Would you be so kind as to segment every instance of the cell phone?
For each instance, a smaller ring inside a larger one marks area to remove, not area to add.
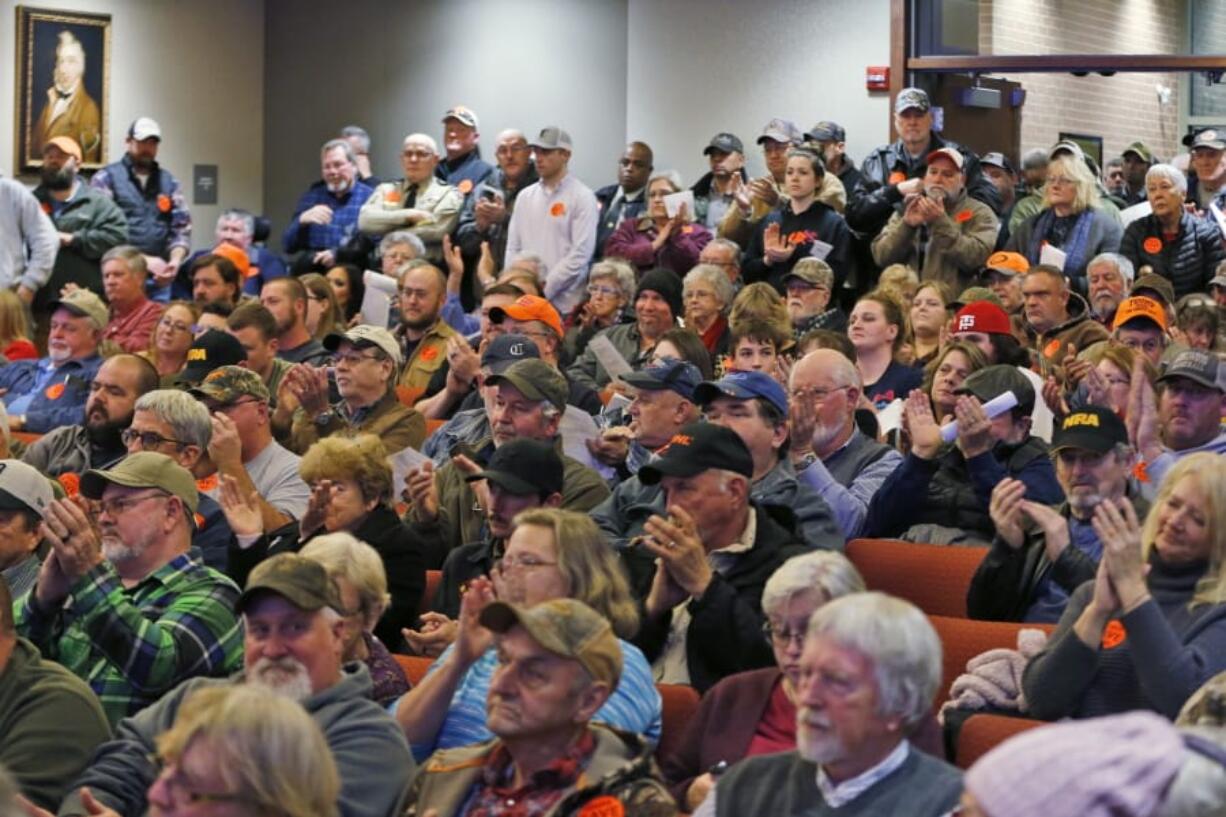
[[[721,760],[709,767],[708,772],[711,776],[717,778],[727,771],[729,765],[726,760]]]
[[[496,190],[486,187],[481,194],[481,199],[485,201],[493,203],[501,200],[502,196]]]

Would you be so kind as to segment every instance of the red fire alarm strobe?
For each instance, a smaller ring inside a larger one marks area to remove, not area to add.
[[[870,66],[866,68],[866,86],[869,91],[884,91],[889,90],[889,66]]]

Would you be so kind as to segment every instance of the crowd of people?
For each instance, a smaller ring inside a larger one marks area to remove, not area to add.
[[[1200,129],[1168,163],[1138,141],[1101,169],[1075,142],[983,157],[939,134],[926,92],[908,87],[892,103],[898,139],[853,162],[839,123],[770,120],[756,138],[768,175],[751,179],[741,137],[721,131],[702,150],[710,171],[690,184],[634,140],[595,191],[568,170],[576,145],[563,127],[498,132],[491,165],[482,158],[479,116],[463,105],[444,112],[440,140],[422,131],[404,137],[400,179],[375,178],[368,133],[348,125],[321,146],[319,170],[276,240],[265,217],[226,208],[200,250],[182,185],[157,159],[164,130],[149,116],[130,124],[124,156],[85,178],[82,147],[65,135],[46,140],[37,188],[0,178],[0,815],[272,815],[320,817],[741,814],[1208,815],[1226,807],[1226,329],[1226,134]],[[843,551],[857,537],[983,549],[965,598],[970,618],[1035,624],[1051,635],[1020,661],[1012,713],[1063,724],[1033,729],[988,753],[964,775],[945,756],[957,723],[943,716],[942,641],[924,611],[869,586]],[[689,686],[702,696],[695,716],[664,753],[662,684]],[[414,685],[403,656],[432,662]]]

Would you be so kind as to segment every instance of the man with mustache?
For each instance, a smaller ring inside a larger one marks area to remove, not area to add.
[[[320,153],[322,180],[313,183],[299,199],[289,224],[282,234],[283,248],[288,257],[294,257],[293,270],[296,275],[309,271],[322,272],[336,263],[338,250],[357,234],[359,211],[372,194],[372,188],[357,179],[356,155],[348,141],[337,138],[324,143]]]
[[[992,492],[989,511],[997,532],[990,550],[977,570],[967,593],[969,617],[988,620],[1058,622],[1073,589],[1094,578],[1104,548],[1091,523],[1094,509],[1105,500],[1117,500],[1127,495],[1134,456],[1123,421],[1111,409],[1092,405],[1066,416],[1055,430],[1051,449],[1059,482],[1067,500],[1057,508],[1024,499],[1025,485],[1018,480],[1006,478]],[[1143,519],[1149,505],[1136,496],[1131,497],[1139,517]]]
[[[297,554],[283,553],[270,558],[255,568],[235,606],[244,623],[243,673],[227,678],[195,678],[172,689],[153,705],[118,724],[116,739],[100,748],[93,764],[75,784],[74,792],[85,786],[100,805],[121,814],[144,814],[147,807],[146,793],[160,770],[153,759],[158,735],[170,728],[182,704],[196,689],[226,684],[257,684],[297,701],[316,720],[333,754],[341,780],[340,817],[384,817],[392,813],[415,767],[399,725],[370,698],[372,684],[369,671],[363,663],[342,664],[344,609],[339,592],[321,564]],[[67,798],[58,813],[63,816],[110,814],[86,809],[78,793]]]
[[[155,369],[147,360],[132,354],[122,354],[106,359],[89,385],[89,394],[85,404],[85,420],[83,424],[62,426],[51,431],[30,445],[22,456],[22,460],[49,476],[57,477],[64,473],[81,474],[92,468],[108,468],[128,453],[121,434],[132,422],[135,403],[139,397],[158,388],[159,379]]]
[[[732,815],[798,814],[899,815],[933,817],[950,814],[958,804],[962,786],[960,770],[913,747],[907,738],[927,716],[942,676],[941,645],[937,633],[920,610],[908,602],[876,592],[847,595],[821,606],[810,619],[801,660],[802,678],[797,691],[797,747],[794,751],[748,757],[724,773],[693,817],[724,817]]]
[[[112,725],[146,707],[189,677],[227,674],[239,667],[242,634],[233,608],[240,591],[227,577],[205,566],[190,546],[199,497],[192,475],[164,454],[144,452],[130,455],[108,471],[88,470],[80,481],[81,496],[49,503],[41,530],[50,548],[34,587],[16,606],[17,630],[37,646],[46,658],[57,661],[86,681],[97,695]]]

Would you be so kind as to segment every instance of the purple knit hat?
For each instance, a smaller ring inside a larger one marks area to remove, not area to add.
[[[1114,716],[1054,724],[1020,733],[983,756],[965,775],[964,785],[985,813],[995,817],[1149,817],[1162,799],[1185,759],[1184,743],[1171,722],[1152,712],[1135,712]]]

